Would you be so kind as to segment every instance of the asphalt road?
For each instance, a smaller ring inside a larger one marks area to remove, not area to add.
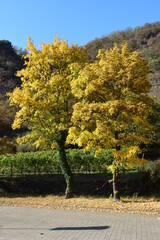
[[[117,240],[160,240],[160,216],[153,216],[130,214],[99,213],[74,211],[68,210],[41,209],[21,207],[10,207],[0,206],[0,240],[47,240]]]

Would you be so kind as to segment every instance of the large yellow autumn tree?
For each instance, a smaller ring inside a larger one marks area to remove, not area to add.
[[[100,151],[106,148],[111,149],[114,156],[114,160],[110,168],[113,174],[113,191],[115,200],[119,200],[118,177],[118,173],[121,166],[128,168],[138,164],[142,164],[145,160],[137,158],[137,155],[140,151],[139,145],[143,143],[148,143],[149,139],[149,132],[152,131],[151,127],[147,120],[147,116],[151,109],[152,100],[148,94],[151,87],[147,77],[148,71],[147,62],[142,59],[141,53],[136,51],[132,52],[128,49],[127,45],[124,45],[121,50],[116,44],[113,49],[107,50],[99,50],[98,59],[95,63],[86,64],[85,68],[81,70],[78,79],[72,81],[72,91],[79,100],[79,102],[75,104],[72,120],[75,126],[69,129],[69,133],[68,140],[79,145],[88,148],[95,148]]]
[[[20,143],[28,141],[32,141],[38,147],[40,146],[45,149],[49,147],[53,148],[58,147],[60,165],[66,181],[66,197],[71,197],[73,190],[73,183],[72,174],[66,158],[65,146],[69,128],[72,126],[71,118],[73,110],[73,104],[75,103],[75,99],[71,91],[71,87],[70,83],[73,76],[77,75],[79,70],[86,60],[85,59],[85,50],[75,45],[68,46],[68,43],[60,39],[58,37],[54,39],[54,43],[41,45],[41,50],[36,49],[29,37],[27,48],[29,52],[25,57],[25,68],[18,72],[17,76],[21,77],[22,84],[20,88],[16,88],[10,95],[10,101],[11,105],[17,106],[19,110],[16,115],[13,125],[13,128],[20,128],[22,125],[27,127],[29,130],[28,134],[20,139],[19,140]]]

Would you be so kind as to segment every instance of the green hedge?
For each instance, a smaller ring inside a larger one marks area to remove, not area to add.
[[[147,178],[149,178],[150,181],[151,179],[151,182],[156,182],[160,181],[160,160],[156,160],[156,161],[151,162],[147,164],[139,169],[140,173]]]
[[[46,151],[30,152],[24,153],[20,152],[14,155],[12,154],[4,155],[0,156],[0,176],[23,176],[27,175],[46,174],[60,174],[61,171],[57,156],[57,151],[55,150],[53,151]],[[95,157],[95,153],[94,150],[85,152],[81,149],[71,149],[67,151],[67,158],[70,165],[73,173],[103,173],[107,171],[107,165],[113,161],[113,156],[109,150],[102,153]]]

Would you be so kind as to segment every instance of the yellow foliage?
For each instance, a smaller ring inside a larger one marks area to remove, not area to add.
[[[71,83],[72,79],[77,77],[80,70],[86,62],[85,57],[85,50],[75,45],[68,46],[68,43],[56,37],[53,43],[41,45],[41,50],[37,50],[29,37],[27,47],[28,53],[25,58],[25,68],[18,72],[17,76],[21,77],[22,83],[21,88],[16,88],[13,93],[9,93],[11,106],[12,105],[19,107],[19,111],[17,113],[13,125],[13,129],[22,127],[20,126],[25,126],[31,130],[30,138],[35,141],[37,147],[48,144],[53,147],[54,146],[54,142],[57,136],[57,132],[61,130],[68,130],[72,124],[71,119],[73,109],[73,105],[75,102],[75,98],[71,91]],[[26,137],[21,139],[25,141]]]
[[[147,120],[148,113],[151,112],[151,106],[153,101],[148,94],[151,86],[147,77],[149,69],[148,68],[147,63],[138,51],[131,52],[127,45],[123,45],[121,50],[115,43],[114,48],[109,50],[100,50],[97,56],[98,60],[93,63],[87,63],[84,68],[80,70],[78,78],[71,81],[71,88],[72,92],[79,100],[79,102],[75,104],[72,119],[74,126],[69,132],[68,140],[86,148],[94,147],[98,150],[108,148],[112,149],[115,159],[112,168],[123,166],[125,161],[125,167],[129,167],[134,164],[142,163],[145,160],[138,160],[137,155],[140,151],[138,146],[142,143],[148,143],[149,139],[149,134],[151,131],[151,127]]]

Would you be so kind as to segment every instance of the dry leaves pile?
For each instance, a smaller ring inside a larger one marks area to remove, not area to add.
[[[27,196],[20,196],[22,197],[15,196],[10,196],[4,197],[0,197],[0,205],[7,206],[22,206],[42,208],[53,208],[60,209],[77,210],[82,211],[103,212],[126,213],[138,214],[159,215],[160,215],[160,203],[159,199],[149,198],[123,198],[118,202],[114,202],[113,199],[108,198],[80,197],[76,197],[69,199],[65,199],[64,196],[54,196],[54,195],[34,197]]]

